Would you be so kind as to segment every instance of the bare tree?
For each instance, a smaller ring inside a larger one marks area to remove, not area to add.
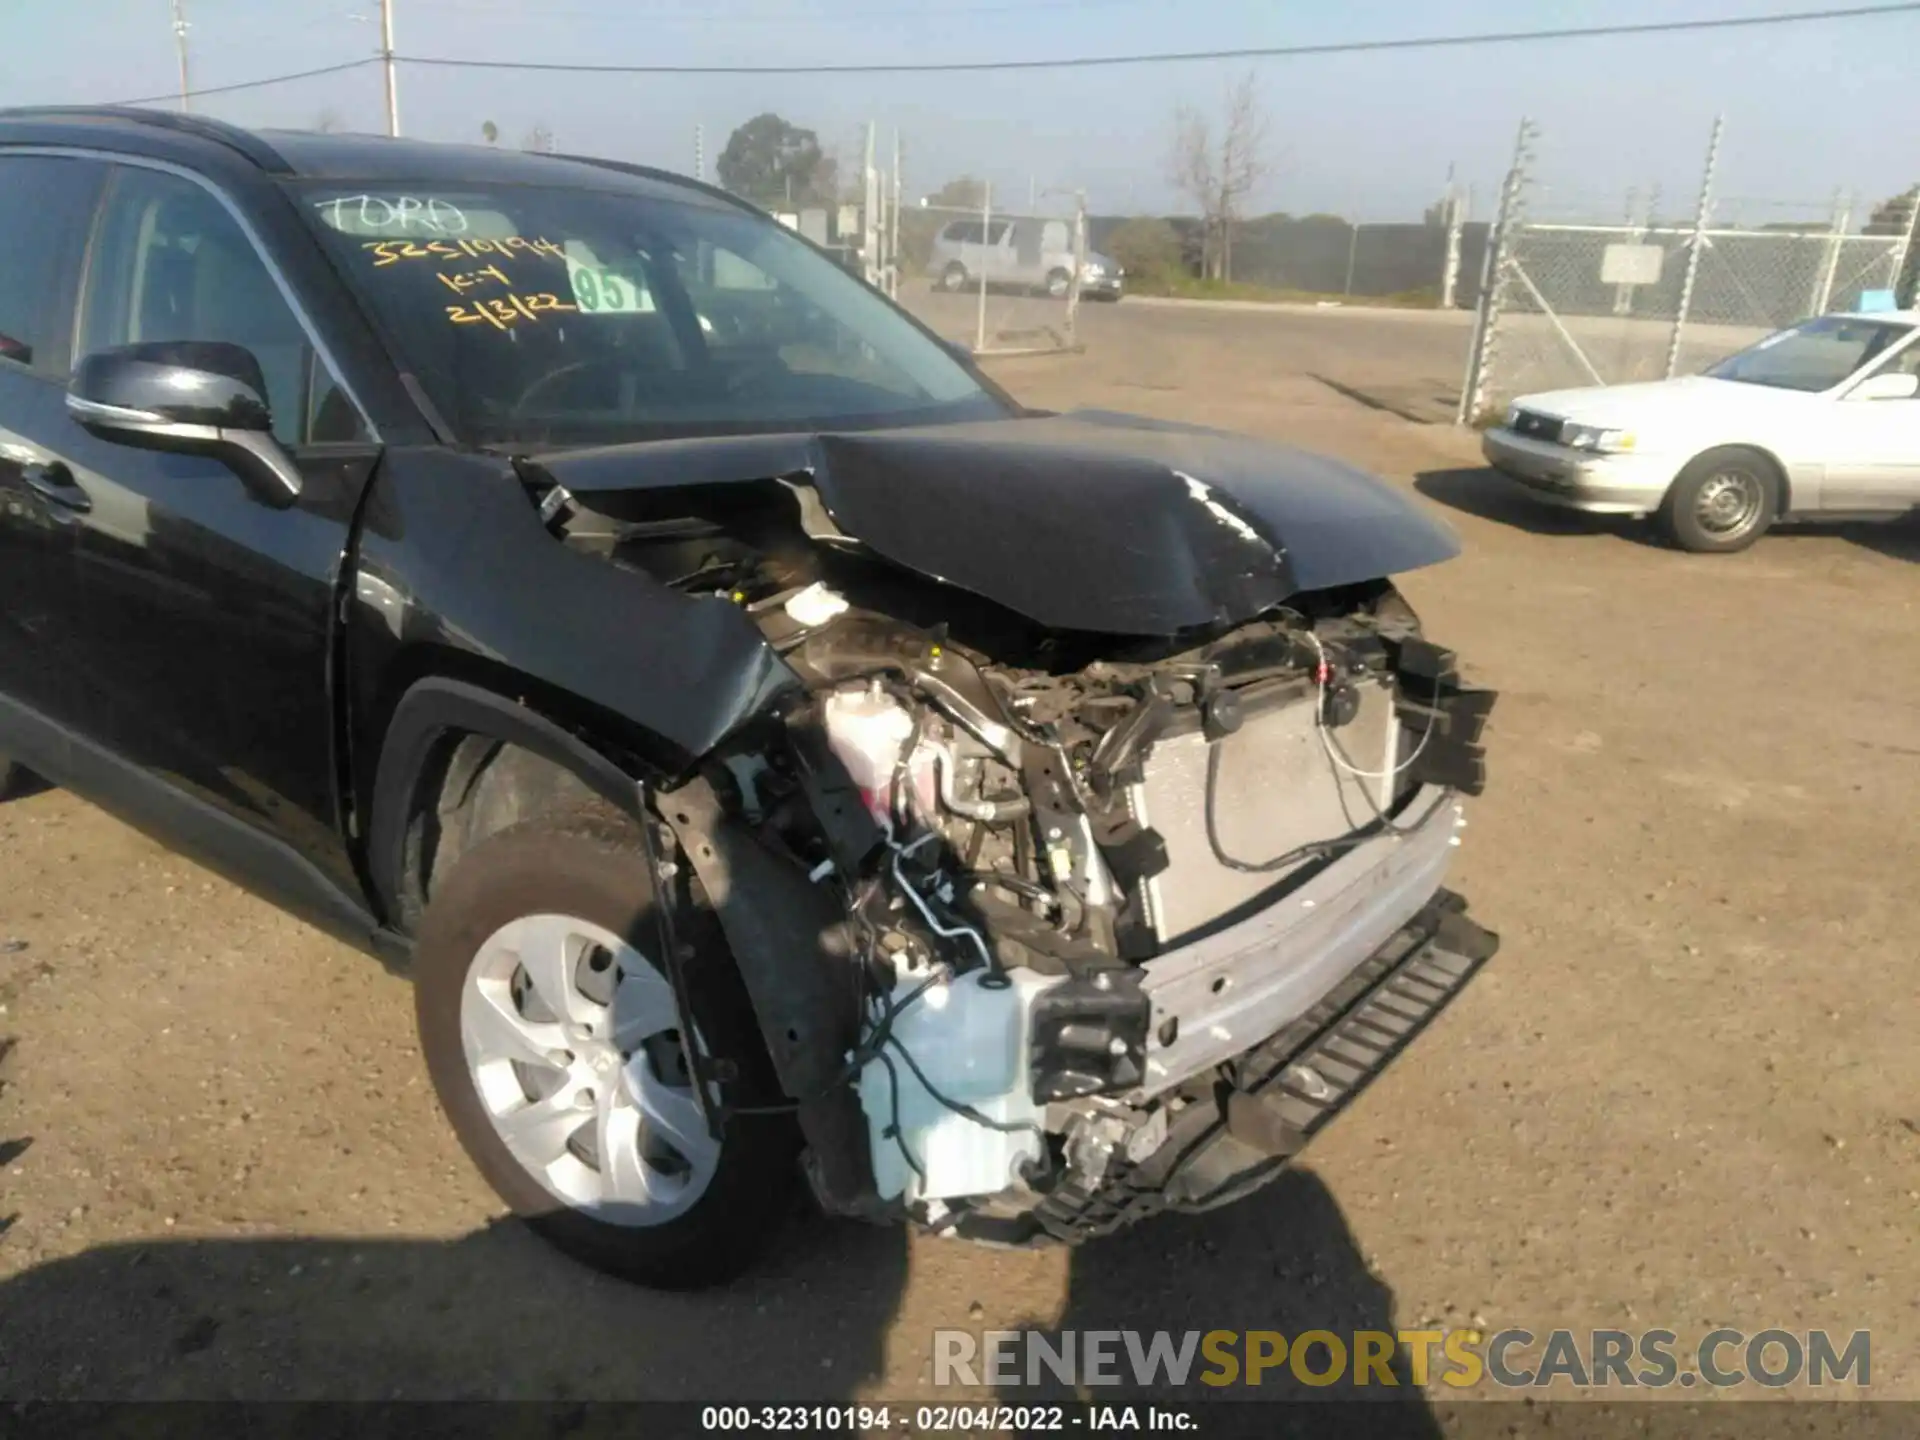
[[[331,107],[325,107],[318,112],[310,127],[312,131],[319,133],[335,133],[344,129],[344,123],[338,111]]]
[[[1260,105],[1255,76],[1249,72],[1227,94],[1217,143],[1212,123],[1200,112],[1184,104],[1176,111],[1168,176],[1175,187],[1199,204],[1203,223],[1203,272],[1210,278],[1230,280],[1233,226],[1246,200],[1262,185],[1270,172],[1267,118]]]

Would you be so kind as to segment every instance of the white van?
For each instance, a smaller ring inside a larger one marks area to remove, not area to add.
[[[1064,220],[1026,217],[990,218],[985,223],[979,218],[953,220],[941,229],[933,245],[927,270],[939,288],[958,291],[985,279],[987,285],[1040,290],[1058,299],[1067,296],[1074,266],[1072,224]],[[1081,295],[1092,299],[1119,300],[1123,286],[1123,270],[1108,257],[1089,252],[1081,276]]]

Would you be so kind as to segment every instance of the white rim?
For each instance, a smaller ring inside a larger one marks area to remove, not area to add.
[[[673,1219],[698,1202],[717,1170],[721,1143],[710,1136],[689,1079],[673,992],[662,973],[633,947],[599,926],[565,915],[533,915],[513,921],[488,938],[470,964],[461,999],[461,1041],[473,1087],[496,1132],[516,1161],[558,1201],[610,1224],[650,1227]]]

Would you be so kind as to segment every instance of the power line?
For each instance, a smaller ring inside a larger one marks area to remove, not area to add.
[[[1488,32],[1479,34],[1162,53],[1044,59],[796,65],[701,65],[575,63],[399,56],[402,63],[435,67],[561,73],[704,75],[893,74],[1074,69],[1134,65],[1283,58],[1695,32],[1883,16],[1920,11],[1920,0],[1902,0],[1898,3],[1769,15],[1669,21],[1532,31]]]
[[[561,73],[708,75],[944,73],[1110,67],[1116,66],[1304,57],[1712,31],[1909,14],[1920,11],[1920,0],[1898,0],[1891,4],[1753,16],[1667,21],[1533,31],[1487,32],[1479,34],[1127,55],[990,61],[863,63],[800,67],[789,65],[773,66],[569,63],[395,55],[397,63],[435,67]],[[190,91],[192,97],[232,93],[344,72],[384,62],[378,55],[307,70]],[[178,100],[177,92],[109,102],[133,106]]]
[[[198,88],[186,93],[192,97],[215,95],[253,89],[339,73],[381,63],[381,57],[376,55],[313,69],[224,85]],[[112,105],[132,106],[164,102],[176,102],[182,98],[178,91],[164,94],[106,102]]]
[[[761,23],[828,24],[852,20],[940,21],[1014,13],[1025,14],[1049,11],[1081,11],[1147,4],[1152,0],[1027,0],[1023,3],[1001,3],[956,8],[828,10],[732,10],[692,4],[672,7],[648,7],[636,17],[648,22],[698,21],[705,24]],[[526,17],[526,8],[513,0],[415,0],[422,8],[462,15]],[[540,17],[607,18],[609,13],[605,7],[541,5]]]

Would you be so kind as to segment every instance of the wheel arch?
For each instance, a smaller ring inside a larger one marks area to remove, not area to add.
[[[366,848],[368,875],[385,923],[411,935],[430,891],[432,874],[484,837],[544,809],[598,796],[638,822],[645,817],[644,787],[662,774],[663,746],[655,737],[636,736],[629,728],[595,724],[584,704],[535,697],[533,685],[510,674],[487,676],[431,672],[412,679],[395,699],[380,735],[370,786]]]
[[[1779,515],[1784,516],[1793,512],[1793,482],[1790,469],[1778,453],[1770,445],[1750,440],[1727,440],[1699,447],[1681,464],[1675,469],[1667,487],[1669,492],[1687,470],[1707,456],[1716,452],[1734,450],[1748,452],[1768,461],[1779,489]]]

